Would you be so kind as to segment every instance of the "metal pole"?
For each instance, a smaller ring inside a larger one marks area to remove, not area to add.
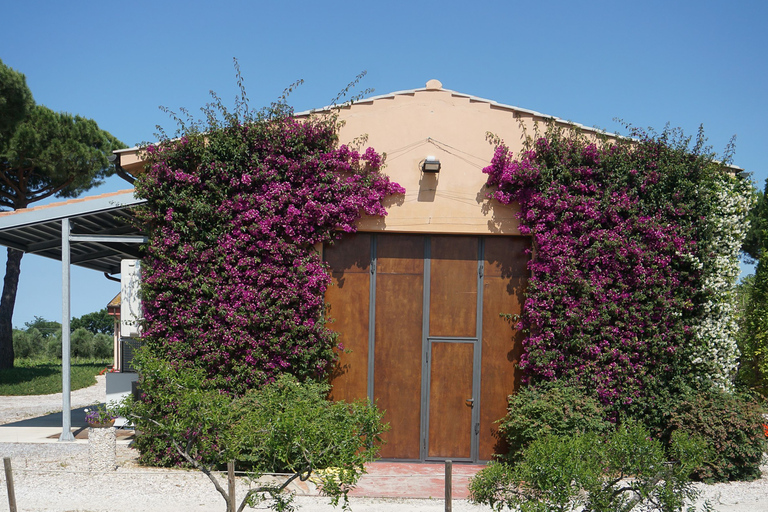
[[[11,464],[11,459],[5,456],[4,460],[5,476],[6,476],[8,496],[9,504],[9,508],[10,512],[17,512],[15,493],[13,479]]]
[[[445,463],[445,512],[452,512],[452,460],[446,460]]]
[[[71,430],[71,397],[70,372],[71,368],[70,353],[70,302],[71,298],[70,291],[70,237],[71,225],[69,217],[62,220],[62,243],[61,247],[62,265],[62,432],[59,438],[59,442],[71,442],[75,440]]]

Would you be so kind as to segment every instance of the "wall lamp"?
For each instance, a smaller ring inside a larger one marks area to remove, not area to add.
[[[439,173],[441,168],[441,164],[439,160],[434,156],[431,155],[426,157],[426,158],[422,163],[421,167],[423,172],[435,173]]]

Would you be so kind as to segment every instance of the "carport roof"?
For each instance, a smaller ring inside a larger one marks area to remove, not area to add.
[[[15,248],[29,254],[35,254],[61,261],[62,231],[62,220],[69,218],[71,222],[70,248],[71,264],[111,274],[120,272],[120,259],[139,259],[139,240],[145,235],[135,225],[131,208],[146,201],[133,197],[135,192],[131,189],[8,212],[0,213],[0,245]]]

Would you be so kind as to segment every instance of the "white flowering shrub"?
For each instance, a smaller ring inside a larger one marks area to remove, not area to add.
[[[736,283],[740,273],[739,252],[749,227],[748,214],[754,200],[751,185],[748,181],[724,172],[712,185],[711,193],[714,203],[712,211],[706,220],[710,235],[702,253],[702,261],[704,292],[709,296],[704,305],[704,313],[694,330],[698,340],[693,362],[713,383],[724,389],[730,389],[737,372],[739,352],[737,345],[738,326],[736,320]]]

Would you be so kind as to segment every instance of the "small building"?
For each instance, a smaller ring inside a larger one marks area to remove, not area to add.
[[[517,153],[525,137],[534,135],[538,125],[546,121],[593,130],[534,112],[445,89],[438,80],[430,80],[424,88],[402,91],[361,100],[339,110],[341,144],[365,137],[365,144],[386,155],[385,173],[407,190],[405,195],[387,199],[387,217],[364,217],[359,221],[358,232],[322,249],[334,282],[325,295],[331,324],[344,348],[331,378],[333,399],[343,400],[370,398],[385,412],[384,420],[391,425],[380,454],[384,459],[477,461],[490,460],[500,450],[495,423],[507,413],[507,397],[516,390],[521,379],[516,367],[521,351],[521,334],[515,330],[515,316],[521,312],[528,271],[530,239],[518,231],[517,209],[488,199],[483,168],[490,163],[494,150],[487,137],[489,132],[502,139]],[[118,151],[121,166],[130,173],[142,164],[135,150]],[[321,111],[296,114],[302,118]]]

